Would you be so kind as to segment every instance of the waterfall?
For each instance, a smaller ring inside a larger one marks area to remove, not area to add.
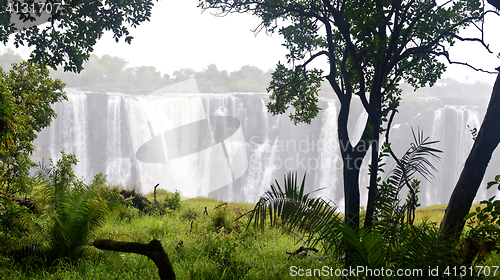
[[[68,100],[54,105],[58,118],[47,128],[41,132],[35,143],[37,150],[33,157],[37,160],[59,159],[61,150],[77,155],[79,163],[75,169],[77,176],[83,177],[88,183],[97,172],[105,173],[109,182],[130,187],[134,185],[144,193],[150,192],[156,184],[169,191],[180,190],[185,197],[207,196],[233,201],[256,202],[276,179],[281,184],[286,173],[296,171],[300,180],[306,172],[306,191],[331,199],[343,209],[342,166],[337,131],[338,104],[332,99],[320,99],[319,105],[322,109],[312,123],[295,125],[288,119],[288,114],[274,116],[267,112],[268,95],[262,94],[199,94],[158,92],[147,95],[134,95],[118,93],[96,94],[68,90]],[[467,126],[479,128],[483,113],[475,106],[447,105],[441,103],[431,109],[430,113],[419,109],[422,114],[408,116],[404,110],[397,117],[408,120],[395,124],[390,136],[395,146],[407,148],[409,143],[413,142],[410,127],[424,126],[433,140],[442,141],[435,147],[444,151],[441,162],[435,164],[439,171],[430,183],[424,181],[421,185],[420,202],[422,206],[447,202],[473,143],[472,136]],[[349,126],[352,140],[359,139],[367,117],[361,105],[355,111],[360,112]],[[361,205],[366,205],[368,180],[368,166],[370,158],[369,152],[363,162],[360,174],[360,193]],[[496,161],[489,166],[495,172],[500,163]],[[487,174],[484,180],[490,180],[497,174]],[[482,192],[478,197],[484,198],[488,195]]]
[[[322,117],[322,125],[318,146],[320,165],[318,170],[319,174],[315,183],[315,187],[318,189],[323,189],[318,192],[318,195],[332,199],[342,210],[344,206],[343,196],[342,179],[342,159],[340,153],[340,147],[338,139],[337,126],[337,114],[338,114],[335,102],[332,100],[327,100],[327,107]]]
[[[250,152],[248,171],[248,179],[243,189],[243,193],[246,198],[257,197],[263,194],[273,182],[273,175],[276,171],[275,160],[278,155],[278,136],[273,134],[273,130],[277,130],[280,122],[276,122],[276,124],[270,123],[270,117],[267,113],[267,108],[264,100],[261,100],[260,104],[261,106],[260,111],[262,115],[263,122],[261,128],[263,133],[263,137],[257,136],[250,138],[249,148]]]
[[[437,173],[430,183],[422,178],[422,185],[420,189],[421,193],[425,195],[425,202],[429,205],[433,205],[437,203],[439,199],[442,195],[443,188],[432,187],[438,185],[442,185],[443,181],[442,173]],[[430,140],[433,141],[444,139],[444,129],[445,119],[444,108],[438,108],[434,113],[432,131]],[[444,168],[442,165],[442,161],[437,163],[431,162],[437,166],[438,172]],[[443,150],[444,142],[440,141],[437,146],[433,147],[438,149]]]
[[[51,126],[45,129],[50,131],[49,136],[50,141],[43,141],[44,145],[41,149],[45,149],[45,153],[49,155],[43,162],[48,165],[48,158],[53,160],[54,162],[61,158],[61,150],[68,154],[75,154],[79,163],[74,169],[76,175],[82,177],[86,175],[88,171],[88,160],[87,137],[88,133],[87,114],[87,96],[84,94],[72,94],[68,96],[68,101],[59,102],[53,106],[56,112],[58,121],[53,123]],[[41,141],[36,140],[35,146]]]
[[[361,113],[359,115],[355,124],[355,127],[353,133],[349,133],[350,136],[351,134],[350,141],[351,145],[354,146],[358,143],[362,136],[368,117],[368,113],[367,111],[363,109]]]

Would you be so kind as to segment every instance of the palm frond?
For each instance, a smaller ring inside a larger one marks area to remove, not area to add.
[[[414,143],[411,143],[409,148],[402,157],[398,159],[390,149],[388,149],[398,165],[390,172],[388,178],[380,185],[379,196],[376,207],[378,212],[387,216],[382,219],[388,219],[403,220],[406,215],[409,223],[413,223],[414,211],[418,205],[418,196],[417,196],[419,184],[418,180],[413,179],[416,174],[420,174],[425,179],[429,181],[432,179],[437,169],[433,164],[430,159],[439,161],[441,157],[437,154],[443,152],[430,146],[435,144],[439,141],[430,141],[428,136],[424,138],[423,131],[418,130],[416,134],[412,127],[412,132]],[[404,205],[400,206],[400,200],[398,196],[404,186],[407,186],[409,192],[407,201]]]
[[[305,174],[299,186],[297,179],[297,174],[288,173],[284,179],[284,187],[283,189],[277,180],[271,186],[271,190],[266,192],[260,199],[252,210],[246,214],[250,214],[249,225],[253,223],[254,227],[259,228],[263,228],[268,217],[271,225],[275,225],[281,220],[286,229],[290,231],[293,229],[300,229],[309,234],[303,238],[314,247],[321,240],[328,240],[330,245],[338,242],[330,242],[339,239],[339,232],[333,228],[335,224],[340,222],[339,214],[334,203],[321,198],[314,198],[304,192],[305,182]]]
[[[313,246],[321,242],[326,251],[331,252],[338,260],[343,259],[346,266],[352,265],[361,266],[371,269],[392,268],[420,268],[425,270],[429,267],[443,266],[450,263],[454,263],[454,258],[449,253],[448,247],[440,242],[439,230],[431,224],[425,223],[416,227],[410,224],[400,223],[399,217],[392,214],[386,214],[374,225],[357,229],[353,229],[340,218],[335,205],[321,198],[312,198],[304,192],[305,180],[305,175],[301,182],[297,181],[297,174],[288,173],[285,177],[283,185],[277,182],[271,185],[271,190],[267,191],[251,211],[247,213],[251,216],[247,225],[252,225],[256,228],[263,228],[269,218],[270,225],[282,225],[288,231],[295,229],[307,232],[300,238]],[[358,275],[359,279],[381,279],[372,275]]]
[[[438,141],[429,141],[429,137],[424,138],[423,131],[418,130],[417,134],[416,136],[412,127],[412,131],[414,142],[410,144],[410,148],[405,153],[399,161],[395,169],[391,173],[388,179],[388,181],[397,186],[402,186],[408,183],[415,174],[417,173],[427,180],[431,180],[433,177],[433,173],[437,172],[437,169],[428,158],[438,161],[442,158],[437,154],[443,151],[430,147],[432,145],[438,143]]]
[[[44,161],[43,157],[42,160],[42,161],[38,163],[38,166],[36,171],[35,172],[35,178],[39,180],[38,181],[42,183],[46,183],[49,182],[49,175],[51,171],[51,170],[50,166],[45,164]]]

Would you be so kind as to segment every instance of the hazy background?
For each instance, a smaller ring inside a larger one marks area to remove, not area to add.
[[[200,72],[209,65],[215,63],[218,68],[230,72],[238,70],[245,65],[255,66],[264,71],[273,69],[278,61],[286,62],[285,55],[287,51],[282,45],[283,39],[277,33],[269,37],[263,32],[256,36],[251,30],[259,24],[259,19],[253,16],[245,14],[231,14],[225,17],[215,17],[208,11],[202,13],[198,6],[198,0],[164,0],[155,3],[150,22],[144,22],[136,29],[131,29],[131,34],[134,38],[131,45],[124,42],[116,43],[108,33],[96,44],[94,54],[100,56],[107,54],[123,58],[129,63],[126,67],[153,66],[163,74],[172,75],[174,71],[184,68],[190,68]],[[451,51],[451,59],[458,60],[492,71],[500,65],[500,60],[496,56],[500,51],[500,37],[496,29],[500,24],[500,19],[490,15],[487,22],[485,39],[495,54],[490,54],[478,43],[457,43]],[[460,82],[473,83],[477,81],[485,82],[493,85],[496,76],[474,71],[465,66],[455,65],[449,67],[443,78],[450,77]],[[29,56],[30,50],[25,47],[15,50],[25,58]],[[0,46],[0,51],[4,52],[8,48],[15,49],[13,45]],[[474,34],[474,30],[470,30],[462,36]],[[324,65],[317,64],[318,68],[326,66],[326,60]]]

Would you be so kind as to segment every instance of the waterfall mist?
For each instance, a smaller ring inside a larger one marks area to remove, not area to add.
[[[32,156],[35,161],[60,158],[60,150],[77,155],[79,163],[75,169],[77,175],[89,182],[96,173],[101,172],[106,175],[109,183],[138,188],[144,193],[150,192],[158,182],[161,187],[170,191],[179,190],[186,197],[207,196],[229,201],[256,202],[275,180],[282,181],[283,175],[291,171],[297,171],[300,177],[307,172],[306,191],[316,191],[315,195],[330,198],[343,209],[342,163],[337,135],[338,103],[333,99],[321,98],[318,105],[323,109],[310,125],[304,124],[293,125],[287,115],[273,116],[268,113],[266,105],[269,101],[267,94],[211,94],[165,93],[159,92],[148,95],[133,95],[118,93],[97,94],[68,90],[68,100],[54,105],[58,116],[49,127],[42,131],[35,143],[38,151]],[[477,106],[445,104],[437,98],[425,98],[417,101],[403,101],[394,121],[391,133],[392,146],[397,155],[401,156],[413,140],[411,128],[423,130],[425,136],[441,141],[434,147],[443,150],[441,162],[433,162],[439,171],[431,182],[422,181],[420,191],[420,204],[424,206],[447,202],[473,143],[472,136],[467,126],[479,128],[486,107]],[[359,138],[367,116],[359,106],[352,109],[349,122],[352,144]],[[363,162],[360,181],[361,193],[361,203],[365,205],[367,197],[369,153]],[[498,173],[499,159],[495,155],[485,177],[485,182],[490,180]],[[233,130],[221,130],[222,125],[215,121],[224,119],[233,120]],[[478,195],[478,200],[489,197],[484,188]],[[394,162],[387,159],[386,171],[395,166]],[[180,148],[184,154],[174,156]],[[188,139],[190,144],[184,144]]]

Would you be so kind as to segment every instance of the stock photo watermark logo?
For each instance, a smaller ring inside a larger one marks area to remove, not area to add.
[[[41,25],[51,21],[66,12],[70,5],[62,1],[38,0],[34,1],[28,0],[9,0],[1,3],[3,13],[9,14],[10,18],[9,22],[11,27],[13,28],[15,32],[19,32],[35,26]]]
[[[339,144],[338,138],[324,138],[316,139],[314,135],[307,134],[304,138],[299,140],[291,139],[276,139],[273,141],[267,140],[263,141],[262,137],[256,136],[250,137],[249,142],[250,146],[254,152],[250,155],[250,167],[260,169],[266,164],[274,170],[302,170],[311,171],[321,169],[326,169],[333,172],[337,170],[342,170],[344,167],[349,170],[360,169],[363,163],[364,156],[355,158],[348,154],[342,159],[341,152],[353,149],[357,152],[365,152],[369,149],[372,142],[361,140],[359,145],[354,148],[344,144]],[[271,162],[264,163],[262,159],[262,154],[266,154]]]
[[[143,112],[148,120],[147,125],[151,135],[150,139],[139,147],[136,152],[136,157],[139,161],[150,164],[167,164],[170,173],[175,180],[176,188],[182,190],[183,195],[190,196],[208,195],[208,193],[229,185],[242,176],[248,169],[247,147],[240,120],[234,117],[222,115],[208,115],[202,101],[202,97],[197,95],[197,86],[189,98],[189,112],[183,111],[182,106],[178,107],[179,112],[169,112],[177,115],[190,114],[187,121],[181,118],[176,127],[168,129],[158,120],[165,117],[158,111]],[[194,121],[191,117],[196,114],[200,119]],[[197,84],[193,78],[192,83]],[[154,103],[154,98],[149,100]]]

